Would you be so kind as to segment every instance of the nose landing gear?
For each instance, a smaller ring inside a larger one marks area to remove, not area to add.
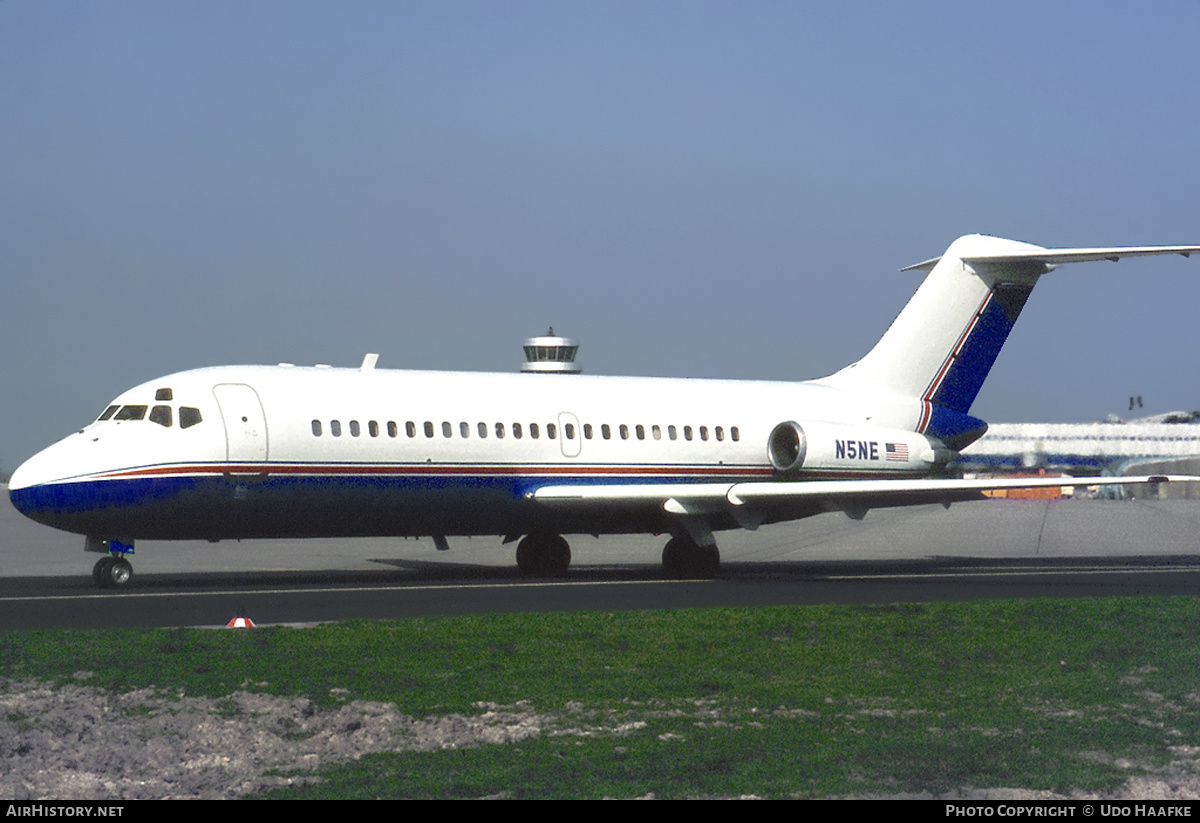
[[[85,542],[85,551],[106,553],[96,562],[92,572],[94,582],[101,588],[120,588],[128,584],[133,574],[132,564],[123,556],[134,551],[132,543],[124,543],[118,540],[104,540],[89,536]]]
[[[127,584],[133,575],[132,565],[122,557],[107,556],[98,560],[93,569],[93,579],[100,588],[118,588]]]

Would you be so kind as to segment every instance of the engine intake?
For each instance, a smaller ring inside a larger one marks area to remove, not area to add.
[[[786,421],[775,426],[768,439],[768,456],[772,465],[778,472],[787,473],[797,470],[803,465],[807,450],[807,439],[803,428],[794,421]]]

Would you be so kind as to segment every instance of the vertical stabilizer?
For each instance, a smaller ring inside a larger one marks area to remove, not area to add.
[[[921,412],[917,430],[938,437],[956,449],[981,435],[987,424],[967,414],[1038,278],[1059,264],[1166,254],[1189,255],[1200,251],[1200,246],[1179,246],[1047,249],[1031,244],[980,235],[967,235],[953,242],[942,257],[906,268],[929,272],[923,284],[873,349],[861,360],[826,379],[825,384],[860,393],[920,400]]]
[[[863,359],[830,377],[828,383],[930,401],[966,415],[1039,276],[1049,270],[1044,263],[1021,256],[1010,263],[968,264],[963,258],[1002,257],[1017,252],[1045,251],[1034,245],[979,235],[958,238],[940,258],[910,267],[929,271],[923,284],[877,344]]]

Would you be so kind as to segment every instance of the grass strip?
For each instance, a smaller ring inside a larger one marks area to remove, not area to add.
[[[415,717],[480,714],[482,705],[521,706],[548,719],[540,736],[517,743],[458,750],[380,754],[322,770],[323,783],[275,794],[281,797],[539,797],[725,796],[806,797],[888,792],[942,792],[965,786],[1103,790],[1134,774],[1152,773],[1188,746],[1200,746],[1200,598],[1182,597],[1002,601],[879,606],[827,606],[452,617],[221,632],[208,630],[30,631],[0,633],[0,678],[75,683],[78,671],[91,672],[87,685],[119,691],[151,687],[192,696],[222,697],[240,689],[307,698],[326,708],[351,699],[389,701]]]

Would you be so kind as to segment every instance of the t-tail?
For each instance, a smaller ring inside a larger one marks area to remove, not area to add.
[[[1122,257],[1200,253],[1200,246],[1047,249],[1031,244],[981,235],[968,235],[955,240],[942,256],[903,269],[928,271],[927,278],[878,343],[864,358],[821,382],[858,393],[880,394],[904,401],[919,400],[920,410],[915,430],[944,441],[950,448],[961,449],[981,436],[988,425],[968,412],[1039,277],[1063,263],[1116,260]]]

